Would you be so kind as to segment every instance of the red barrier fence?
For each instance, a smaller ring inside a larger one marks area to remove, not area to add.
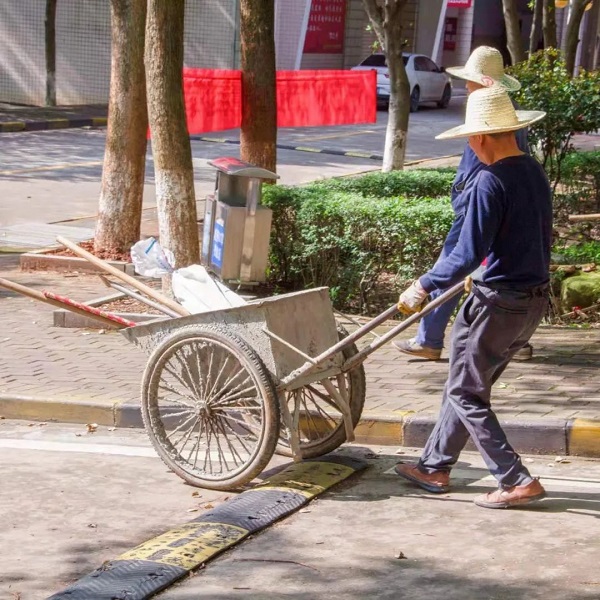
[[[313,71],[277,71],[277,84],[278,127],[293,127],[371,123],[376,122],[376,72],[372,71],[317,70]],[[189,133],[194,134],[236,128],[241,125],[242,84],[240,71],[197,69],[187,69],[183,72],[185,101]]]

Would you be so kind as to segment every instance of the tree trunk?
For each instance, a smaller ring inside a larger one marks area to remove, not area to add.
[[[185,0],[149,0],[146,33],[145,66],[149,116],[155,171],[160,242],[163,247],[173,253],[176,268],[188,266],[199,262],[198,228],[197,224],[191,149],[185,114],[182,75],[183,61]]]
[[[555,11],[555,0],[543,0],[543,27],[544,47],[546,48],[551,47],[556,48],[558,47],[557,42],[556,16]]]
[[[574,72],[577,50],[579,43],[579,31],[582,19],[584,15],[585,9],[590,0],[571,0],[570,9],[571,10],[567,27],[566,36],[563,50],[567,72],[572,76]]]
[[[533,12],[533,18],[529,43],[529,56],[533,55],[537,50],[540,37],[540,32],[542,28],[543,8],[543,0],[534,0],[535,2]]]
[[[363,0],[363,4],[387,61],[390,79],[390,100],[382,169],[383,173],[403,169],[406,151],[410,103],[410,87],[402,56],[403,47],[402,28],[402,12],[408,0],[388,0],[381,6],[377,0]]]
[[[511,56],[511,60],[513,65],[525,60],[525,53],[519,25],[519,17],[517,4],[517,0],[503,0],[503,9],[507,38],[507,45]]]
[[[145,172],[146,140],[148,124],[144,64],[144,43],[147,0],[111,0],[111,28],[112,34],[109,112],[98,219],[96,227],[94,246],[95,251],[127,252],[133,243],[139,240],[141,221]]]
[[[240,153],[243,160],[274,172],[276,168],[277,113],[276,94],[276,66],[274,32],[274,0],[241,0],[240,40],[241,44],[242,92],[242,107],[241,144]]]
[[[46,106],[56,106],[56,18],[57,0],[46,0],[45,27],[45,48],[46,70],[46,95],[45,102]]]

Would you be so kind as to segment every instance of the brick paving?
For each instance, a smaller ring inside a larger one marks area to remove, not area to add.
[[[61,329],[52,326],[52,308],[0,288],[0,396],[23,396],[59,400],[66,403],[91,402],[112,406],[116,403],[134,403],[138,401],[141,376],[147,357],[116,332],[100,333],[96,330]],[[529,362],[513,362],[495,386],[493,403],[500,419],[535,420],[580,418],[600,420],[600,330],[568,329],[541,326],[534,336],[535,357]],[[366,362],[367,382],[367,411],[378,416],[400,416],[408,411],[429,416],[437,412],[447,371],[447,360],[433,362],[409,359],[389,346],[380,350]],[[46,288],[81,301],[107,295],[107,290],[96,276],[47,273],[22,273],[15,266],[0,268],[1,276],[41,290]]]

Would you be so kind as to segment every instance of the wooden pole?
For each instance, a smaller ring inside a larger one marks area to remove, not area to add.
[[[57,236],[56,240],[79,256],[86,259],[93,264],[121,280],[160,303],[182,316],[187,316],[192,314],[182,306],[159,292],[135,279],[135,278],[117,269],[99,258],[88,252],[73,242],[61,236]]]
[[[70,311],[96,320],[101,323],[106,327],[123,327],[125,326],[104,316],[92,313],[82,309],[54,299],[47,298],[43,293],[36,290],[8,280],[0,278],[0,286],[10,290],[29,297],[62,309],[66,309]]]
[[[573,215],[569,215],[568,219],[572,222],[588,221],[595,221],[600,220],[600,213],[595,213],[597,214],[589,214]]]

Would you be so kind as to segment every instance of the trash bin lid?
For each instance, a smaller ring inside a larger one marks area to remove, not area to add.
[[[223,157],[208,161],[208,164],[220,171],[228,175],[245,177],[249,177],[265,179],[277,179],[280,177],[275,173],[240,160],[234,157]]]

